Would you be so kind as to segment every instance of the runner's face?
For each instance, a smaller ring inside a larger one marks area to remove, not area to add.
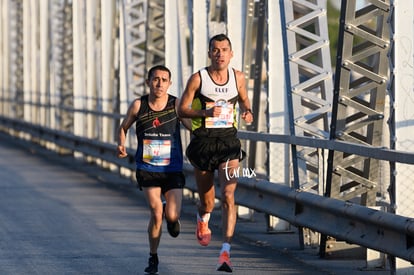
[[[230,61],[233,56],[233,53],[227,40],[222,40],[224,41],[213,41],[211,47],[209,51],[209,57],[211,60],[211,65],[216,69],[223,69],[227,68]]]
[[[171,84],[171,83],[168,72],[161,70],[155,70],[151,78],[147,81],[148,86],[149,85],[151,93],[158,97],[162,96],[166,94]]]

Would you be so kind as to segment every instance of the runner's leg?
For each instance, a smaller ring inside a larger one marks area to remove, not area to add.
[[[150,253],[157,253],[157,251],[160,241],[162,230],[163,207],[161,197],[161,187],[144,187],[143,189],[148,205],[150,209],[150,218],[148,226],[148,234],[150,250]]]

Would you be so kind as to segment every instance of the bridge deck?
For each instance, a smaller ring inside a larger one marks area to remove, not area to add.
[[[13,140],[1,133],[0,135],[0,274],[143,274],[148,255],[147,235],[146,231],[148,214],[143,196],[128,180],[88,164],[82,163],[71,158],[47,151],[33,144]],[[266,234],[264,214],[256,213],[254,221],[238,221],[237,232],[232,249],[232,260],[236,274],[341,274],[360,273],[359,268],[364,266],[364,261],[346,260],[337,261],[323,260],[317,257],[317,250],[306,249],[302,252],[298,248],[298,239],[296,234]],[[207,247],[200,247],[194,237],[195,224],[194,219],[195,205],[188,199],[183,202],[182,225],[182,232],[177,239],[171,238],[164,228],[159,250],[160,264],[160,274],[217,274],[215,267],[220,247],[220,214],[218,210],[213,213],[211,222],[213,232],[212,243]],[[390,274],[382,271],[376,274]]]

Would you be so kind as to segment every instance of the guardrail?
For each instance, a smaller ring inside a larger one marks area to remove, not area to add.
[[[321,233],[352,243],[383,252],[414,263],[414,220],[406,217],[372,209],[352,203],[324,197],[299,190],[295,190],[283,185],[262,180],[239,178],[239,182],[236,197],[237,204],[281,218],[297,226],[306,227]],[[18,133],[25,133],[30,142],[50,142],[60,147],[100,159],[118,166],[133,170],[135,170],[134,151],[128,151],[129,157],[125,159],[118,159],[115,154],[115,144],[104,143],[38,125],[33,125],[27,122],[0,116],[0,131],[18,137]],[[346,152],[358,152],[364,156],[391,161],[414,164],[414,154],[394,151],[383,148],[371,148],[343,142],[324,140],[319,140],[311,138],[255,133],[250,133],[239,131],[239,138],[259,141],[284,143],[330,149]],[[195,192],[195,183],[189,183],[187,188]]]

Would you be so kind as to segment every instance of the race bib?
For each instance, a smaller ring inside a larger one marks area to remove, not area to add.
[[[234,108],[233,104],[226,101],[218,101],[216,102],[207,102],[206,105],[206,109],[209,109],[215,106],[220,106],[221,108],[221,112],[219,116],[217,117],[206,117],[205,120],[205,127],[208,128],[228,128],[233,127],[234,119]]]
[[[165,166],[170,164],[171,152],[171,141],[169,140],[156,140],[144,139],[143,142],[143,161],[146,163],[157,166]]]

